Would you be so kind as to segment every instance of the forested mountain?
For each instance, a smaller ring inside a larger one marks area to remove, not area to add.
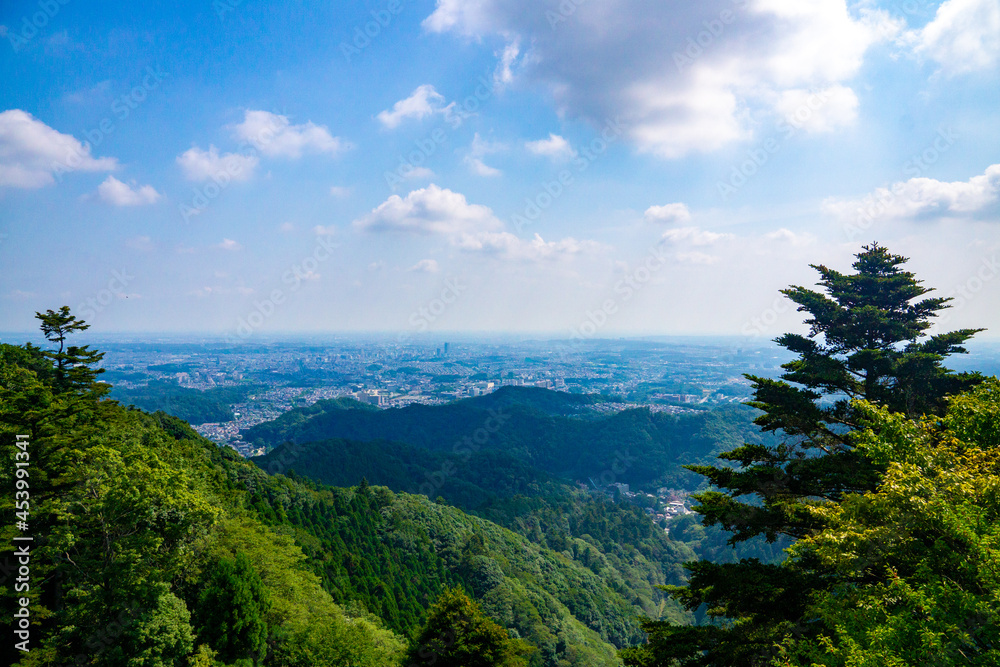
[[[486,450],[502,453],[537,471],[571,481],[603,478],[648,488],[697,486],[702,480],[681,465],[712,461],[717,453],[746,442],[766,443],[772,440],[753,425],[754,411],[743,406],[723,407],[691,414],[674,415],[642,409],[628,410],[609,415],[579,414],[580,406],[599,399],[534,388],[504,387],[489,395],[438,406],[413,405],[399,409],[381,411],[358,409],[342,401],[320,401],[310,407],[293,409],[274,420],[246,429],[243,438],[257,446],[275,448],[287,442],[301,444],[337,438],[358,441],[383,441],[403,443],[433,451],[448,452],[464,457]]]
[[[0,422],[5,460],[30,462],[30,531],[40,538],[31,550],[32,586],[27,590],[30,652],[18,654],[6,643],[8,660],[23,665],[396,665],[423,650],[416,643],[455,601],[455,586],[467,591],[489,619],[474,624],[511,665],[618,665],[617,649],[642,640],[637,616],[661,611],[660,575],[638,582],[635,572],[654,568],[623,569],[625,562],[600,550],[616,527],[599,513],[572,518],[556,551],[498,525],[428,499],[362,483],[354,488],[332,488],[294,476],[273,475],[197,435],[184,421],[161,412],[150,414],[104,399],[108,389],[83,360],[99,360],[99,353],[72,347],[58,353],[2,344],[0,348]],[[4,562],[13,560],[14,504],[4,498]],[[65,334],[79,323],[67,313],[50,313]],[[12,587],[4,587],[4,605],[11,616],[18,604]],[[684,545],[675,545],[674,562],[692,557]],[[3,483],[13,487],[14,467],[3,467]],[[627,560],[641,564],[647,556],[631,548]],[[428,619],[427,610],[441,597],[440,615]],[[500,635],[488,630],[492,622],[505,629]]]
[[[148,412],[163,411],[195,425],[212,422],[230,421],[234,418],[230,405],[242,401],[253,391],[263,389],[260,385],[249,384],[235,387],[216,387],[203,391],[182,387],[175,381],[155,380],[142,387],[132,388],[113,387],[109,396],[125,405],[133,405]],[[112,382],[114,378],[106,378]]]

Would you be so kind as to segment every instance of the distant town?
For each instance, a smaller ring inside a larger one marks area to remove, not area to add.
[[[106,351],[104,378],[125,392],[163,383],[206,392],[223,388],[249,388],[244,398],[227,405],[227,419],[193,424],[198,432],[221,445],[227,445],[247,456],[261,454],[245,445],[240,432],[262,422],[272,420],[288,410],[326,399],[350,398],[387,410],[416,403],[432,405],[485,394],[507,385],[540,387],[573,393],[602,395],[605,400],[587,408],[603,414],[638,407],[676,413],[703,409],[723,403],[741,402],[749,396],[749,384],[743,373],[776,374],[783,359],[781,350],[770,346],[707,341],[606,340],[590,341],[442,341],[426,344],[409,341],[333,337],[328,340],[274,341],[230,347],[212,340],[147,342],[105,341],[99,346]]]

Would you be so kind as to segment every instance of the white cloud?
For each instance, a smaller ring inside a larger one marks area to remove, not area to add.
[[[119,166],[115,158],[96,158],[91,155],[90,145],[82,143],[70,135],[60,133],[21,109],[12,109],[0,113],[0,186],[30,189],[46,186],[55,182],[53,175],[75,171],[113,171]]]
[[[815,242],[816,238],[812,235],[807,233],[797,233],[785,228],[780,229],[764,234],[764,238],[768,241],[786,243],[795,246],[802,246],[809,245]]]
[[[395,103],[391,111],[385,110],[377,114],[377,118],[386,128],[393,129],[397,127],[405,120],[412,118],[419,120],[427,116],[439,113],[447,115],[455,104],[446,105],[444,97],[436,91],[433,85],[425,84],[415,89],[409,97]]]
[[[340,186],[331,186],[329,192],[331,196],[338,198],[345,198],[349,196],[352,190],[348,187]]]
[[[676,244],[685,243],[696,246],[709,246],[721,241],[728,240],[734,238],[732,234],[718,233],[705,231],[695,227],[685,227],[667,230],[662,236],[663,241]]]
[[[439,273],[439,267],[437,261],[432,259],[422,259],[409,269],[408,270],[409,272],[428,273]]]
[[[565,160],[576,156],[576,152],[565,138],[556,134],[550,133],[549,137],[545,139],[527,142],[525,144],[526,149],[533,154],[547,157],[553,160]]]
[[[882,12],[842,0],[751,0],[745,3],[728,0],[705,0],[695,3],[650,3],[640,0],[576,3],[572,16],[562,18],[557,11],[540,11],[536,0],[438,0],[435,10],[422,24],[430,32],[451,32],[475,38],[498,35],[509,43],[531,44],[529,56],[524,57],[518,75],[547,87],[558,112],[570,118],[583,118],[596,127],[604,127],[609,119],[620,118],[627,137],[640,149],[668,158],[715,150],[733,142],[751,138],[756,111],[772,111],[786,90],[847,86],[859,71],[870,46],[897,36],[901,25]],[[841,90],[824,121],[816,126],[839,126],[851,120],[851,99]]]
[[[337,155],[348,147],[342,139],[332,136],[327,127],[316,125],[312,122],[296,125],[292,125],[286,116],[259,110],[247,110],[243,122],[233,128],[237,138],[248,142],[264,155],[270,157],[299,158],[304,152]]]
[[[286,221],[279,226],[279,230],[283,233],[290,233],[295,231],[295,225],[291,222]]]
[[[418,234],[438,234],[446,237],[451,244],[464,251],[484,254],[498,259],[517,262],[559,259],[597,250],[604,247],[595,242],[570,238],[548,242],[537,235],[528,241],[502,229],[503,225],[490,208],[481,205],[469,204],[464,195],[433,185],[411,192],[404,198],[394,194],[366,216],[354,221],[355,229],[374,232],[402,232]]]
[[[690,221],[691,215],[687,207],[684,203],[671,203],[664,205],[655,205],[650,207],[645,211],[644,216],[645,220],[652,222],[669,223],[684,223]]]
[[[508,232],[481,232],[470,234],[463,234],[454,241],[455,245],[463,250],[488,254],[504,260],[527,262],[562,259],[575,255],[599,250],[603,246],[593,241],[579,241],[571,237],[548,243],[537,233],[532,240],[524,240]]]
[[[986,169],[983,174],[972,177],[967,181],[945,182],[929,178],[921,177],[898,182],[889,187],[877,188],[873,194],[861,199],[829,199],[824,202],[824,210],[843,219],[856,219],[861,216],[895,219],[942,218],[968,218],[989,217],[995,213],[1000,197],[1000,164],[994,164]]]
[[[497,229],[502,224],[488,207],[468,203],[464,195],[432,184],[425,188],[412,191],[404,198],[394,194],[367,215],[354,221],[354,226],[359,229],[376,232],[385,231],[425,234],[437,233],[452,234]]]
[[[216,246],[219,249],[226,251],[237,251],[243,248],[241,244],[234,240],[226,238],[221,243]]]
[[[480,176],[491,177],[502,175],[500,170],[485,164],[480,158],[469,156],[465,156],[464,161],[470,168],[472,172]]]
[[[957,74],[994,67],[1000,57],[1000,0],[947,0],[938,7],[935,18],[922,29],[910,33],[906,36],[914,45],[914,49],[917,54],[933,59],[940,64],[943,70],[951,74]]]
[[[840,85],[835,85],[819,91],[811,91],[804,89],[790,89],[782,92],[774,108],[790,126],[809,132],[820,133],[830,132],[841,127],[852,125],[857,120],[859,103],[857,96],[851,88]]]
[[[494,74],[494,88],[502,88],[512,83],[514,77],[512,68],[520,53],[520,47],[519,42],[515,41],[506,45],[499,57],[499,61]]]
[[[326,226],[320,225],[316,225],[313,229],[314,234],[318,236],[332,236],[337,234],[337,228],[333,225]]]
[[[181,154],[176,160],[188,180],[197,181],[205,181],[214,177],[220,179],[227,178],[233,181],[244,181],[251,178],[259,161],[258,156],[233,153],[219,155],[218,150],[211,144],[208,152],[195,146]]]
[[[162,196],[151,185],[137,186],[134,182],[131,186],[109,175],[106,180],[98,186],[98,194],[102,200],[117,206],[135,206],[156,203]]]
[[[477,131],[474,136],[468,155],[464,158],[464,162],[469,166],[472,171],[478,175],[487,177],[498,176],[502,174],[500,170],[485,164],[482,158],[487,155],[503,151],[508,148],[505,144],[498,142],[492,142],[482,139]]]

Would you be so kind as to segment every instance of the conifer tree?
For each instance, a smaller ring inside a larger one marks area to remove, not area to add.
[[[774,341],[797,355],[778,380],[747,374],[755,393],[749,404],[763,412],[754,423],[783,439],[775,446],[748,444],[718,456],[731,465],[688,467],[707,477],[715,489],[695,496],[700,504],[694,508],[706,525],[719,525],[732,533],[731,545],[762,534],[770,543],[782,536],[798,539],[815,533],[825,527],[815,506],[839,502],[846,494],[872,492],[882,478],[885,466],[866,457],[855,448],[856,430],[863,421],[852,401],[859,398],[911,418],[944,412],[946,397],[973,387],[984,379],[979,374],[954,373],[941,364],[948,355],[965,352],[963,344],[982,329],[966,329],[927,336],[933,318],[951,299],[925,296],[930,290],[902,267],[908,260],[875,243],[856,255],[853,274],[844,274],[823,265],[812,265],[820,274],[823,293],[795,285],[781,291],[808,315],[809,335],[785,334]],[[651,638],[648,645],[624,651],[625,664],[647,667],[674,664],[735,667],[770,664],[774,649],[787,635],[803,635],[813,631],[804,617],[811,594],[830,584],[827,572],[805,559],[790,567],[748,559],[732,564],[691,563],[688,587],[668,587],[672,595],[693,612],[704,604],[716,624],[688,628],[650,620],[644,626]]]
[[[88,346],[66,346],[65,341],[69,334],[89,329],[90,325],[72,315],[68,306],[62,306],[59,311],[47,310],[45,314],[37,312],[35,318],[41,321],[40,327],[46,339],[53,343],[58,343],[59,347],[57,351],[43,351],[43,355],[54,362],[56,386],[63,391],[76,391],[87,390],[102,395],[107,393],[111,388],[96,384],[96,379],[104,370],[90,367],[103,359],[104,353],[90,350]]]
[[[405,664],[414,666],[459,667],[522,667],[527,664],[524,657],[533,651],[532,647],[522,640],[511,638],[504,629],[486,616],[478,605],[459,588],[444,591],[430,610],[427,621],[410,650]]]

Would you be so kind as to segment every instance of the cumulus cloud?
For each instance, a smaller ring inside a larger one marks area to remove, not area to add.
[[[551,133],[547,139],[526,142],[525,146],[528,151],[536,155],[547,157],[553,160],[565,160],[576,156],[576,152],[564,137]]]
[[[39,188],[55,182],[54,174],[76,171],[113,171],[119,166],[115,158],[96,158],[91,155],[90,145],[82,143],[70,135],[61,133],[35,118],[29,113],[16,108],[0,113],[0,186],[29,189]]]
[[[376,115],[378,119],[385,127],[392,129],[396,128],[406,119],[419,119],[438,113],[448,115],[455,104],[445,104],[445,98],[435,90],[434,85],[424,84],[415,89],[413,93],[408,97],[395,103],[391,110],[385,110]]]
[[[496,229],[502,226],[490,208],[485,206],[469,204],[464,195],[432,184],[427,187],[410,192],[405,198],[394,194],[367,215],[353,222],[356,228],[368,231],[385,231],[424,234],[438,233],[449,234]]]
[[[573,15],[567,19],[556,11],[542,11],[535,0],[438,0],[435,11],[422,23],[428,32],[450,32],[474,38],[498,35],[510,44],[531,44],[530,57],[525,56],[518,75],[547,87],[559,112],[602,128],[609,119],[620,118],[629,140],[640,149],[668,158],[717,149],[752,135],[750,119],[757,110],[772,112],[786,90],[847,86],[860,69],[870,46],[897,36],[901,27],[884,12],[849,6],[846,0],[795,2],[791,0],[707,0],[695,3],[650,3],[640,0],[576,3]],[[836,105],[816,127],[841,125],[851,120],[851,98],[838,89]]]
[[[216,248],[226,251],[236,251],[242,249],[242,245],[236,241],[231,239],[225,238],[222,242],[217,245]]]
[[[227,178],[233,181],[244,181],[251,178],[259,162],[259,158],[254,155],[245,155],[237,153],[220,154],[214,145],[210,145],[208,152],[195,146],[181,154],[176,160],[188,180],[197,181],[203,181],[215,178]]]
[[[909,41],[913,42],[915,52],[919,55],[932,59],[941,65],[942,70],[950,74],[957,74],[994,67],[1000,58],[1000,0],[948,0],[939,6],[933,20],[921,29],[907,34]]]
[[[408,270],[409,272],[428,273],[439,273],[439,267],[437,261],[430,259],[422,259],[409,269]]]
[[[233,128],[236,137],[249,143],[266,156],[273,157],[300,158],[303,153],[311,153],[336,155],[342,152],[347,146],[341,138],[332,136],[328,128],[309,122],[293,126],[288,117],[260,110],[247,110],[243,122]]]
[[[502,229],[503,225],[490,208],[468,203],[464,195],[433,185],[413,191],[406,196],[392,195],[369,214],[354,221],[355,229],[371,232],[396,232],[427,235],[434,234],[443,236],[454,246],[464,251],[484,254],[498,259],[510,261],[535,261],[560,259],[600,249],[601,245],[592,241],[569,238],[548,242],[536,234],[533,239],[526,240]]]
[[[98,186],[98,194],[103,201],[118,206],[135,206],[156,203],[162,196],[150,185],[139,186],[133,182],[131,186],[109,175],[106,180]]]
[[[690,221],[691,215],[687,207],[684,203],[671,203],[664,205],[655,205],[650,207],[645,211],[644,216],[645,220],[652,222],[667,223],[684,223]]]
[[[945,182],[930,178],[920,177],[898,182],[889,187],[878,188],[869,196],[859,199],[829,199],[824,202],[824,209],[835,216],[845,219],[856,219],[860,216],[896,219],[957,218],[978,218],[995,213],[1000,197],[1000,164],[994,164],[986,169],[984,173],[973,177],[966,181]]]

